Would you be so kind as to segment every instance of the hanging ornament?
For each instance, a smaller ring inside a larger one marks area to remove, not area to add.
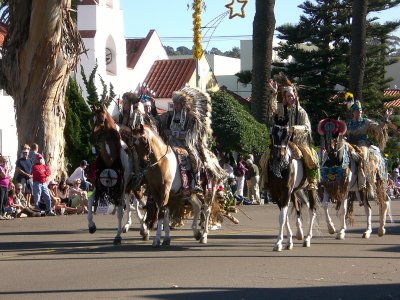
[[[229,19],[231,19],[237,16],[238,16],[244,19],[245,15],[244,9],[247,4],[248,0],[232,0],[232,1],[224,6],[227,8],[229,8],[230,12],[229,13]],[[236,2],[243,5],[241,7],[241,12],[239,13],[234,13],[234,7],[233,7],[235,2]]]

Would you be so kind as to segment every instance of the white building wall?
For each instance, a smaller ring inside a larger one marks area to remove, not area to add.
[[[241,63],[239,58],[235,58],[218,55],[213,55],[207,54],[206,57],[211,68],[215,76],[226,75],[231,75],[240,72],[241,67]]]
[[[394,80],[389,83],[391,89],[400,89],[400,57],[398,57],[399,61],[397,63],[387,66],[386,67],[386,78],[392,77],[393,79]]]
[[[1,105],[0,114],[0,153],[4,156],[9,157],[11,163],[14,167],[17,159],[18,143],[16,124],[14,105],[14,102],[13,98],[7,95],[4,90],[0,90],[0,101]]]

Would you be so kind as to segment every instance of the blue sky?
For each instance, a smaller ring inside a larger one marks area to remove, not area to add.
[[[163,44],[175,48],[181,46],[185,46],[191,49],[192,41],[192,11],[187,9],[187,5],[192,3],[193,0],[120,0],[121,9],[123,10],[125,23],[125,37],[142,38],[146,36],[151,29],[155,29],[162,40]],[[207,6],[205,11],[202,14],[202,26],[209,24],[210,29],[203,29],[203,34],[207,37],[213,36],[209,43],[203,43],[203,48],[209,50],[214,47],[224,51],[230,50],[234,47],[239,47],[241,39],[251,39],[252,31],[252,27],[255,11],[255,0],[249,0],[245,8],[245,18],[236,17],[230,20],[227,15],[219,21],[218,26],[211,26],[213,20],[217,21],[219,16],[228,10],[224,5],[231,2],[231,0],[204,0]],[[301,0],[276,0],[275,9],[275,16],[277,26],[287,23],[297,24],[302,11],[297,6],[305,1]],[[396,7],[378,15],[382,22],[399,19],[400,17],[400,7]],[[235,9],[239,12],[240,6],[235,4]],[[395,33],[400,36],[400,29]]]

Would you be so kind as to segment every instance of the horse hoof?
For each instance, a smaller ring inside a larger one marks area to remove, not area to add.
[[[303,240],[304,238],[303,232],[297,232],[296,235],[296,239],[299,240]]]
[[[281,244],[278,244],[274,246],[273,251],[280,252],[281,252],[283,247],[282,246]]]
[[[369,239],[370,238],[370,234],[372,233],[369,232],[364,232],[362,238]]]
[[[128,233],[130,228],[130,224],[125,224],[125,225],[122,230],[123,233]]]
[[[308,247],[306,248],[310,247],[310,241],[308,240],[304,240],[303,245],[303,247]]]
[[[200,239],[200,243],[203,244],[207,244],[207,237],[203,237]]]
[[[144,241],[148,241],[149,239],[149,234],[145,234],[143,235],[142,236],[142,240]]]
[[[292,250],[293,248],[293,243],[288,243],[290,244],[287,244],[285,249],[288,250]]]
[[[96,232],[97,228],[95,224],[94,225],[89,227],[88,230],[89,228],[89,233],[92,234]]]
[[[336,239],[340,240],[344,240],[345,238],[345,234],[343,233],[339,233],[336,235]]]
[[[160,248],[160,240],[154,240],[152,246],[155,248]]]
[[[171,244],[171,240],[169,239],[164,239],[162,245],[169,246]]]
[[[383,229],[379,229],[378,232],[378,236],[380,237],[384,236],[386,231],[384,227]]]
[[[201,238],[201,234],[198,230],[194,235],[194,237],[198,242]]]
[[[113,243],[113,245],[117,246],[115,245],[121,245],[122,239],[121,237],[115,237]]]
[[[336,231],[334,227],[329,227],[328,230],[329,234],[333,235],[334,233],[335,235]]]

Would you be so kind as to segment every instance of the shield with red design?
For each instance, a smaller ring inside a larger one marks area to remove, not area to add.
[[[106,187],[110,188],[116,185],[118,180],[118,175],[116,171],[112,169],[104,169],[100,174],[99,178],[102,185]]]

